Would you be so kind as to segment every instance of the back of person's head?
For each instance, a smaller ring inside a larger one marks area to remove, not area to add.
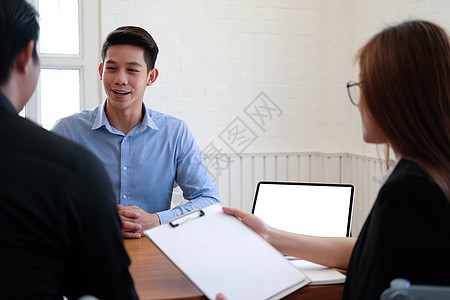
[[[147,31],[142,28],[134,26],[124,26],[116,29],[109,34],[103,44],[101,54],[103,63],[106,56],[107,51],[110,46],[117,45],[130,45],[140,47],[144,50],[144,59],[146,63],[147,67],[147,72],[149,72],[154,68],[157,56],[159,50],[156,43],[151,35]]]
[[[35,45],[33,52],[33,58],[36,62],[38,58],[36,48],[39,32],[38,13],[31,5],[24,0],[1,0],[0,3],[0,87],[8,81],[13,64],[15,58],[32,39]]]
[[[404,157],[416,162],[430,174],[438,183],[450,200],[450,44],[449,37],[445,30],[437,25],[427,21],[417,20],[412,20],[387,28],[375,36],[362,48],[358,54],[362,95],[361,104],[367,108],[370,116],[384,135],[388,143],[399,153]]]

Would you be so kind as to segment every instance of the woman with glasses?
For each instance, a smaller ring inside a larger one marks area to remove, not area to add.
[[[440,27],[427,21],[415,20],[387,28],[373,37],[357,54],[360,70],[359,82],[349,82],[347,86],[351,102],[359,108],[363,127],[363,138],[367,143],[385,144],[394,150],[398,163],[380,190],[376,200],[358,238],[327,238],[298,235],[281,231],[270,227],[254,216],[236,209],[224,208],[224,212],[239,218],[281,252],[290,255],[332,267],[347,269],[347,278],[342,299],[378,299],[394,278],[405,278],[413,284],[450,286],[450,44],[448,34]]]

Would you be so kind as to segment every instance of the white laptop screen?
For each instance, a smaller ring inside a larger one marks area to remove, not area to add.
[[[350,184],[331,184],[280,182],[265,182],[263,181],[258,183],[252,213],[259,217],[268,225],[286,231],[309,235],[335,237],[343,237],[350,236],[351,222],[353,204],[354,186]]]

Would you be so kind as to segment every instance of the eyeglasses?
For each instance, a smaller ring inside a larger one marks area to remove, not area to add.
[[[347,89],[349,98],[352,104],[356,106],[360,106],[359,105],[361,94],[360,87],[360,83],[353,81],[349,81],[347,84]]]

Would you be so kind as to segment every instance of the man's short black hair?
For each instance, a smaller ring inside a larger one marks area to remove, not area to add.
[[[159,50],[156,43],[151,35],[144,29],[140,27],[132,26],[123,26],[116,29],[109,34],[103,44],[101,54],[103,63],[106,57],[106,53],[110,46],[117,45],[130,45],[139,47],[143,48],[144,52],[144,59],[146,63],[147,67],[147,73],[151,71],[154,68],[157,56]]]
[[[38,12],[28,3],[24,0],[1,0],[0,3],[0,86],[4,84],[8,81],[13,64],[16,57],[31,40],[35,41],[35,46],[33,50],[33,58],[36,62],[38,58],[36,49],[36,45],[39,35]]]

